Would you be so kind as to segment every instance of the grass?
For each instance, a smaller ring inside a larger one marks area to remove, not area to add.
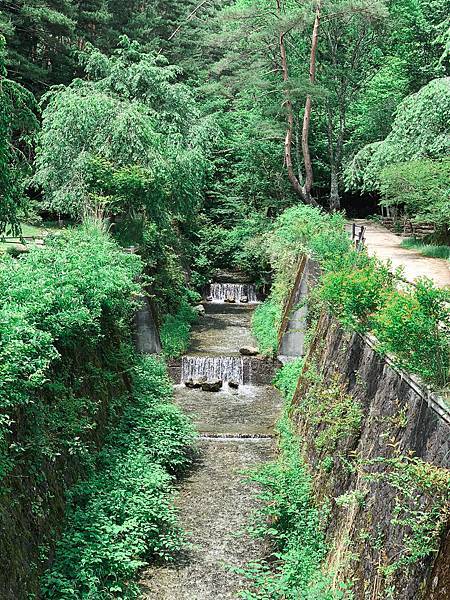
[[[33,237],[40,238],[45,237],[47,234],[62,230],[57,226],[56,222],[43,222],[42,225],[35,226],[24,223],[21,224],[23,237]],[[0,254],[7,251],[8,248],[18,247],[23,246],[19,237],[4,236],[9,241],[5,242],[0,240]],[[27,243],[33,243],[28,241]]]
[[[446,245],[436,245],[428,244],[419,239],[413,238],[407,238],[401,242],[401,247],[407,249],[415,250],[425,256],[435,258],[450,260],[450,246]]]

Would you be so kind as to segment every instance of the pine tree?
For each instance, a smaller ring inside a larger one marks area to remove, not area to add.
[[[32,136],[36,132],[38,125],[35,114],[36,106],[33,95],[20,85],[6,78],[6,57],[4,36],[0,35],[0,234],[11,231],[14,235],[20,232],[19,215],[25,210],[27,202],[24,193],[24,185],[25,177],[30,171],[31,148]]]
[[[14,2],[7,1],[3,10],[4,18],[10,25],[8,39],[8,58],[7,67],[12,78],[20,82],[33,91],[40,92],[51,84],[69,81],[73,77],[74,61],[71,51],[71,44],[75,27],[75,11],[71,0],[14,0]]]

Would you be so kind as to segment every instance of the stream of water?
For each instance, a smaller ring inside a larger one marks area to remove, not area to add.
[[[223,357],[184,356],[182,360],[182,382],[186,382],[190,380],[197,381],[204,379],[208,381],[215,381],[220,380],[224,382],[234,382],[242,385],[244,382],[244,367],[243,358],[233,356]]]
[[[212,284],[210,289],[213,300],[205,303],[206,314],[201,317],[193,329],[189,354],[182,359],[182,383],[175,385],[175,400],[194,422],[201,436],[199,447],[200,453],[194,467],[180,485],[177,501],[181,524],[187,531],[192,546],[176,564],[149,568],[141,581],[144,597],[156,600],[229,600],[238,598],[238,592],[246,587],[246,579],[235,570],[242,569],[248,562],[260,560],[266,552],[263,542],[253,539],[246,530],[252,513],[258,506],[257,487],[244,479],[243,472],[272,459],[274,452],[273,428],[279,414],[281,401],[275,389],[267,385],[254,386],[245,381],[246,361],[238,352],[242,345],[256,346],[250,330],[251,317],[257,300],[253,286],[242,284]],[[225,384],[219,392],[189,389],[183,382],[203,378],[239,384],[237,390]],[[239,302],[246,295],[251,307]],[[234,303],[224,303],[234,293]]]
[[[250,284],[224,283],[211,283],[208,287],[207,292],[207,296],[210,302],[218,303],[233,302],[240,304],[243,303],[248,303],[252,304],[259,303],[255,286]]]

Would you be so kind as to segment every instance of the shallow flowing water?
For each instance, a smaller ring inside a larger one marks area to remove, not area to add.
[[[253,304],[258,302],[258,299],[255,286],[251,284],[225,283],[213,283],[208,286],[207,295],[209,301],[216,303],[224,303],[228,301],[239,303],[249,303]]]
[[[142,581],[143,597],[158,600],[226,600],[238,597],[238,593],[246,586],[245,578],[234,570],[263,557],[267,551],[263,542],[252,539],[245,530],[251,515],[258,505],[256,485],[244,481],[243,471],[254,468],[273,458],[274,451],[273,428],[279,414],[281,402],[278,393],[270,386],[242,385],[244,360],[238,352],[242,345],[256,345],[249,329],[253,307],[236,304],[205,303],[206,314],[194,329],[189,354],[182,360],[182,380],[187,381],[205,376],[209,379],[220,379],[224,382],[221,392],[208,392],[196,389],[189,389],[183,384],[175,386],[175,401],[192,418],[200,434],[199,455],[193,469],[179,485],[179,494],[176,501],[182,526],[187,530],[192,547],[171,566],[152,567],[145,572]],[[237,390],[230,387],[226,381],[241,382]]]
[[[244,382],[243,374],[244,370],[243,358],[235,356],[214,357],[196,356],[185,356],[182,360],[182,382],[186,382],[190,380],[197,381],[204,378],[208,381],[213,381],[220,380],[224,382],[232,381],[242,385]]]

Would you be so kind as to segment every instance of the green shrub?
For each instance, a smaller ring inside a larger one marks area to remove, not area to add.
[[[386,302],[374,317],[374,332],[380,342],[382,351],[394,353],[397,361],[406,369],[421,376],[425,380],[443,387],[449,382],[450,355],[450,341],[448,333],[450,324],[450,312],[446,303],[450,298],[448,291],[435,288],[430,280],[417,280],[417,287],[406,291],[392,291]]]
[[[321,279],[318,295],[340,322],[355,329],[364,331],[370,328],[372,316],[381,306],[388,290],[392,289],[392,277],[387,267],[377,260],[356,252],[351,252],[348,256],[346,261],[342,261],[336,268],[325,272]]]
[[[331,590],[330,582],[321,572],[322,563],[326,555],[326,548],[323,531],[324,519],[314,502],[310,477],[302,458],[300,445],[288,417],[284,416],[278,426],[280,438],[280,455],[277,462],[267,464],[253,474],[252,479],[262,487],[260,499],[264,505],[254,515],[255,522],[251,530],[256,537],[269,538],[274,542],[274,553],[266,560],[250,564],[243,574],[251,581],[251,588],[242,592],[240,596],[248,600],[296,600],[300,598],[307,600],[334,600],[340,598],[349,598],[344,589]]]
[[[268,239],[267,252],[275,274],[269,299],[256,311],[253,321],[253,332],[259,343],[261,351],[266,354],[276,354],[278,344],[277,340],[278,330],[281,324],[283,310],[295,281],[297,265],[302,254],[307,254],[318,260],[325,265],[331,263],[335,264],[344,257],[349,250],[351,245],[350,240],[344,229],[344,217],[338,213],[328,214],[320,209],[302,205],[298,205],[288,209],[279,216]]]
[[[183,299],[176,314],[169,314],[165,316],[160,331],[161,342],[165,356],[169,358],[177,358],[187,351],[189,346],[191,326],[198,316],[187,301]]]
[[[74,434],[83,438],[95,425],[97,414],[109,386],[117,385],[128,359],[121,351],[121,346],[129,340],[129,324],[134,308],[133,296],[140,288],[133,282],[142,267],[138,257],[126,254],[100,229],[92,224],[52,237],[43,248],[34,248],[19,260],[3,257],[0,271],[0,406],[6,416],[1,423],[0,437],[7,438],[16,452],[23,446],[35,463],[50,460],[66,450],[73,441]],[[20,409],[25,439],[12,436],[9,423]]]
[[[400,284],[396,273],[390,273],[390,266],[373,257],[353,249],[341,215],[325,215],[322,210],[301,206],[286,210],[277,220],[269,244],[275,275],[274,282],[269,299],[256,312],[253,321],[253,331],[264,354],[275,354],[277,350],[277,337],[284,307],[294,284],[296,269],[302,254],[310,255],[319,262],[322,272],[318,285],[313,294],[316,310],[320,308],[328,310],[345,326],[361,332],[372,331],[380,341],[380,351],[392,353],[400,365],[419,375],[426,381],[438,387],[446,386],[448,379],[450,315],[443,302],[449,296],[448,291],[436,289],[431,283],[419,283],[416,292],[407,292],[397,289]]]
[[[256,308],[252,321],[252,331],[257,340],[260,352],[265,355],[273,355],[277,353],[278,347],[278,331],[281,324],[281,320],[282,316],[281,311],[282,307],[271,298]]]
[[[172,472],[181,472],[190,462],[190,456],[187,450],[192,446],[195,435],[193,426],[181,410],[171,402],[173,391],[173,385],[167,374],[166,366],[163,361],[159,361],[152,357],[146,357],[136,366],[133,387],[133,401],[122,416],[121,426],[117,432],[113,432],[111,438],[113,445],[126,447],[131,444],[140,445],[144,439],[150,459]]]
[[[269,268],[265,241],[272,224],[267,218],[254,212],[239,219],[235,225],[227,228],[222,226],[205,223],[199,232],[200,242],[195,259],[195,266],[197,270],[210,275],[214,269],[227,268],[237,269],[250,275],[256,284],[266,283],[265,275]]]
[[[386,206],[400,206],[409,215],[413,217],[415,221],[430,222],[434,224],[439,234],[445,234],[450,224],[450,204],[449,193],[450,171],[450,160],[428,160],[422,159],[393,164],[389,164],[382,169],[379,174],[382,204]]]
[[[105,437],[105,423],[119,414],[126,403],[130,372],[136,360],[131,344],[130,326],[140,288],[136,281],[142,266],[139,257],[123,253],[102,228],[92,223],[48,239],[45,246],[33,248],[18,260],[6,256],[1,259],[0,278],[0,461],[1,492],[0,497],[0,550],[9,581],[20,597],[36,597],[38,576],[45,566],[37,557],[47,558],[61,529],[61,518],[67,489],[88,472]]]
[[[274,380],[274,384],[280,391],[285,399],[291,401],[293,398],[303,366],[304,362],[303,358],[298,358],[290,362],[286,363],[277,373]]]
[[[44,599],[67,600],[74,598],[93,598],[97,600],[140,598],[139,586],[133,580],[139,570],[152,559],[169,560],[185,543],[183,534],[178,524],[173,502],[173,475],[189,464],[191,451],[195,438],[194,430],[180,410],[170,402],[172,387],[168,379],[164,363],[148,356],[136,366],[133,397],[122,418],[118,429],[114,430],[97,459],[97,468],[89,479],[71,489],[67,528],[58,544],[54,563],[43,579],[42,592]]]

